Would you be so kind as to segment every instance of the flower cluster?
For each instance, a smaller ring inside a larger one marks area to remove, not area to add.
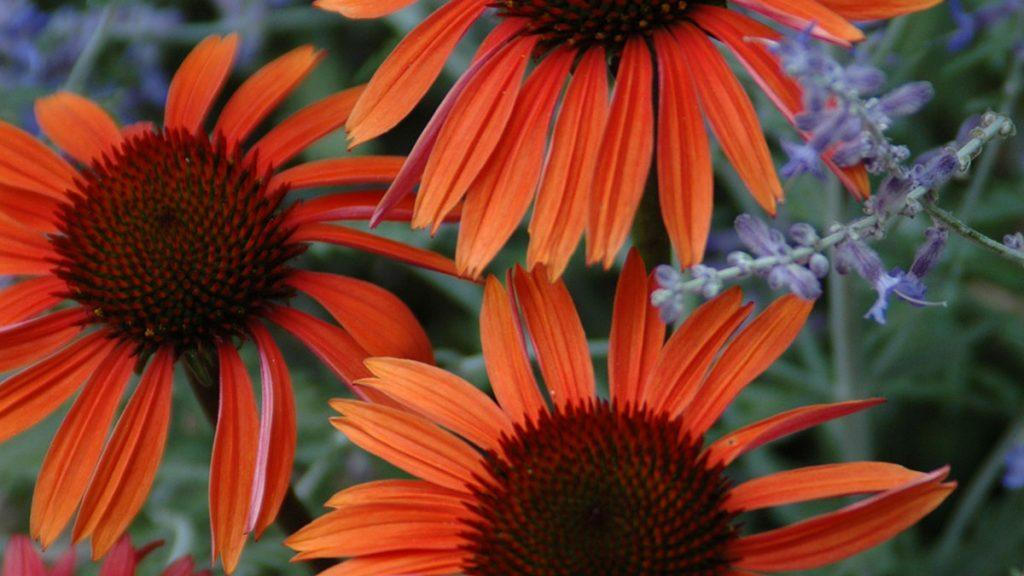
[[[969,12],[964,9],[961,0],[949,0],[947,4],[952,15],[956,28],[947,42],[947,48],[953,52],[958,52],[968,48],[979,34],[1013,17],[1024,14],[1024,0],[997,0],[981,7],[973,12]],[[1018,42],[1018,49],[1024,46],[1024,42]]]

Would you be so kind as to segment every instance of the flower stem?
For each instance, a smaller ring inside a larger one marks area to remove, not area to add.
[[[633,244],[637,249],[649,269],[660,264],[669,264],[671,260],[671,246],[666,229],[662,221],[660,204],[656,187],[648,185],[641,200],[633,225],[631,233]]]
[[[64,90],[75,92],[81,91],[88,77],[91,73],[106,42],[110,25],[118,1],[114,0],[107,4],[101,13],[95,29],[73,66],[63,86]]]
[[[971,227],[951,213],[931,203],[925,203],[923,207],[925,211],[938,220],[942,222],[954,232],[966,239],[1001,256],[1006,259],[1024,268],[1024,252],[1013,249],[993,239]]]
[[[200,404],[205,415],[212,426],[216,427],[218,417],[219,397],[219,363],[216,355],[211,348],[202,348],[184,356],[183,361],[188,381],[192,390]],[[313,517],[295,493],[294,488],[290,485],[275,521],[285,534],[290,535],[313,521]],[[309,566],[318,573],[332,567],[334,563],[325,559],[315,559],[308,562]]]

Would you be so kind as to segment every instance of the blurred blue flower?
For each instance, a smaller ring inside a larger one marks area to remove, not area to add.
[[[947,41],[947,49],[953,52],[958,52],[968,48],[978,35],[988,29],[1015,15],[1024,13],[1024,0],[1002,0],[990,3],[973,12],[966,12],[960,0],[949,0],[948,4],[956,29]]]
[[[1013,446],[1007,453],[1005,461],[1006,468],[1002,482],[1004,487],[1008,489],[1015,490],[1024,489],[1024,442],[1020,442]]]

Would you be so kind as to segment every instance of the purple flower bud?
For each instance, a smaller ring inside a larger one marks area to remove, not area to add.
[[[971,132],[980,126],[981,122],[981,114],[975,114],[970,116],[960,124],[956,138],[956,143],[957,147],[963,147],[971,138]]]
[[[926,230],[926,242],[920,246],[916,253],[915,259],[910,269],[910,273],[917,279],[924,278],[930,271],[941,256],[948,240],[948,230],[942,227],[931,227]]]
[[[820,239],[814,227],[807,223],[796,223],[791,226],[789,230],[789,236],[793,242],[801,246],[810,246],[816,243]]]
[[[926,161],[914,168],[914,178],[917,184],[929,189],[934,189],[949,181],[961,165],[956,153],[946,148],[943,148],[928,155]]]
[[[911,180],[891,176],[883,181],[876,193],[868,202],[869,206],[874,213],[884,217],[890,216],[903,206],[909,193],[913,189],[913,184]]]
[[[775,289],[786,288],[791,292],[807,300],[814,300],[821,296],[822,290],[820,283],[813,273],[804,267],[794,264],[784,264],[773,267],[769,273],[768,278],[769,286]]]
[[[808,173],[822,179],[825,175],[820,156],[821,151],[809,144],[798,144],[784,139],[781,143],[784,151],[789,156],[789,160],[780,170],[781,178],[788,179]]]
[[[846,67],[843,77],[845,84],[851,89],[862,95],[868,95],[873,94],[880,90],[884,84],[886,78],[884,73],[876,67],[864,64],[853,64]]]
[[[1024,251],[1024,233],[1020,232],[1015,232],[1017,233],[1006,235],[1003,240],[1004,245],[1014,250],[1020,251]]]
[[[890,117],[906,116],[917,112],[934,97],[934,89],[930,82],[923,81],[909,83],[899,87],[882,97],[878,103],[879,110],[884,114]]]
[[[870,283],[875,284],[879,283],[884,275],[884,269],[880,258],[877,253],[861,240],[853,238],[848,238],[836,246],[834,259],[836,263],[837,270],[853,271]]]
[[[675,290],[682,281],[682,276],[680,272],[672,266],[666,265],[660,265],[655,268],[655,279],[660,287],[667,290]]]
[[[830,270],[830,264],[828,258],[822,254],[813,254],[809,260],[808,265],[808,269],[819,279],[824,278],[827,276]]]
[[[778,232],[771,229],[762,221],[748,214],[742,214],[735,219],[735,228],[740,240],[754,254],[760,257],[784,255],[788,249],[785,239]]]
[[[1012,490],[1019,490],[1024,488],[1024,441],[1016,444],[1007,452],[1005,460],[1006,469],[1002,481],[1003,486],[1007,489]]]
[[[870,144],[862,138],[841,144],[834,149],[831,158],[838,166],[845,167],[849,167],[858,164],[863,160],[870,150]]]

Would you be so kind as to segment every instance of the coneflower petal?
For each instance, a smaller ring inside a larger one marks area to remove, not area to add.
[[[331,508],[349,507],[371,502],[387,502],[400,503],[414,501],[430,501],[449,505],[454,507],[471,501],[471,496],[444,488],[423,480],[394,480],[386,479],[363,483],[345,489],[337,493],[328,500],[325,505]]]
[[[270,180],[267,188],[272,190],[284,185],[289,191],[322,187],[334,187],[369,184],[390,184],[396,177],[405,161],[403,156],[362,156],[356,157],[327,159],[302,164],[275,174]]]
[[[28,365],[65,346],[80,333],[90,316],[88,312],[78,306],[8,326],[0,330],[0,373]]]
[[[331,315],[371,356],[391,356],[433,363],[434,357],[429,338],[409,308],[394,294],[369,282],[338,275],[297,270],[288,281],[290,285],[307,294],[326,308]]]
[[[0,275],[29,276],[38,276],[49,275],[54,267],[53,263],[56,258],[56,254],[52,246],[42,234],[10,220],[5,216],[0,216],[0,230],[3,234],[4,240],[0,245]]]
[[[335,11],[349,18],[356,19],[366,19],[382,17],[398,11],[419,0],[315,0],[314,6],[324,10]]]
[[[428,551],[412,550],[406,551],[366,556],[350,559],[322,573],[321,576],[378,576],[382,574],[416,574],[422,576],[441,576],[458,573],[465,564],[466,553],[459,551]]]
[[[322,196],[295,205],[288,213],[286,222],[290,225],[299,226],[306,224],[348,221],[366,221],[374,215],[386,194],[385,189],[359,192],[344,192]],[[380,219],[384,221],[396,221],[407,222],[411,220],[414,207],[414,197],[407,196],[387,210]],[[450,214],[446,221],[457,222],[461,217],[461,211],[457,209]]]
[[[46,359],[7,379],[0,386],[0,443],[39,423],[66,401],[95,370],[115,345],[106,332],[94,332],[65,347]]]
[[[87,166],[101,159],[104,154],[116,148],[123,139],[120,129],[115,121],[97,104],[79,95],[67,92],[59,92],[53,95],[37,100],[35,106],[35,114],[41,129],[53,142],[83,165]]]
[[[765,15],[788,27],[801,31],[813,26],[812,33],[819,38],[847,46],[852,42],[858,42],[864,39],[864,33],[851,23],[816,0],[737,0],[737,4]]]
[[[209,504],[214,557],[220,557],[226,572],[230,574],[236,567],[246,540],[250,500],[257,454],[259,427],[256,402],[248,373],[232,342],[222,342],[217,347],[220,366],[219,386],[220,392],[219,407],[210,468]]]
[[[59,200],[64,199],[68,190],[74,187],[75,169],[66,161],[26,132],[0,120],[0,179],[5,185],[28,190]]]
[[[939,4],[943,0],[875,0],[868,2],[861,0],[816,0],[821,4],[848,20],[863,21],[886,19],[927,9]]]
[[[618,250],[625,240],[644,191],[654,151],[653,68],[651,60],[652,55],[644,39],[632,36],[623,48],[607,122],[598,153],[587,227],[587,263],[602,262],[606,269],[610,267]]]
[[[344,330],[300,311],[286,307],[277,307],[268,312],[267,318],[292,334],[301,341],[350,387],[358,394],[359,390],[353,386],[356,381],[371,375],[362,364],[367,355],[366,351]]]
[[[440,368],[412,360],[379,357],[366,360],[366,365],[375,377],[360,381],[359,385],[374,388],[390,396],[399,403],[426,417],[484,449],[499,451],[501,437],[512,433],[512,423],[502,410],[485,394],[468,382]]]
[[[657,162],[660,206],[667,231],[681,266],[685,268],[702,261],[711,224],[714,180],[710,148],[696,89],[680,52],[679,44],[668,30],[659,30],[652,36],[658,65],[659,99],[657,142]]]
[[[9,540],[4,551],[2,576],[47,576],[47,571],[42,558],[33,546],[31,539],[22,535],[14,535]]]
[[[454,0],[445,4],[409,33],[377,70],[367,86],[366,91],[354,108],[347,124],[350,145],[354,147],[390,130],[414,108],[441,72],[445,62],[459,40],[487,7],[487,0]]]
[[[299,227],[291,238],[298,242],[316,241],[353,248],[361,251],[386,257],[450,275],[458,275],[454,262],[436,253],[421,249],[361,231],[345,227],[322,224],[308,224]]]
[[[553,402],[559,407],[582,404],[595,398],[595,381],[588,343],[579,317],[567,288],[560,282],[552,284],[548,281],[545,270],[541,267],[529,273],[517,267],[512,274],[512,284],[515,297],[522,310],[528,332],[535,348],[546,387]]]
[[[527,80],[518,99],[506,129],[507,136],[500,141],[466,196],[456,253],[456,265],[473,277],[478,277],[516,229],[532,202],[540,177],[551,119],[557,102],[576,55],[575,50],[558,49],[544,58]]]
[[[154,355],[122,415],[105,450],[83,500],[73,531],[73,539],[77,542],[92,536],[93,559],[103,557],[122,535],[145,502],[162,458],[169,427],[174,356],[173,349],[163,348]]]
[[[67,285],[61,280],[53,276],[44,276],[37,278],[29,279],[19,282],[0,291],[0,328],[22,322],[50,309],[65,299],[63,293],[67,291]]]
[[[945,468],[924,476],[918,480],[846,507],[835,512],[812,518],[793,525],[738,539],[730,547],[736,567],[766,572],[773,572],[814,569],[843,559],[873,547],[891,538],[912,525],[937,507],[955,489],[955,483],[943,482],[949,470]]]
[[[165,115],[165,127],[172,129],[181,129],[193,134],[199,131],[212,105],[226,82],[231,71],[238,46],[239,40],[235,33],[224,37],[211,36],[199,43],[189,54],[178,69],[169,86]]]
[[[537,39],[533,36],[526,36],[511,41],[481,67],[480,71],[465,88],[440,131],[432,153],[425,167],[420,191],[417,197],[416,212],[413,222],[414,227],[429,227],[435,232],[447,214],[460,202],[502,139],[521,90],[521,82]]]
[[[613,404],[621,409],[630,406],[638,406],[646,388],[648,378],[658,358],[663,345],[666,327],[659,317],[657,311],[650,302],[650,294],[656,283],[648,276],[642,259],[636,250],[631,250],[619,278],[615,294],[608,358],[609,386]]]
[[[297,435],[296,410],[291,378],[280,350],[267,329],[258,320],[250,324],[250,331],[259,353],[263,391],[259,449],[265,456],[262,461],[258,458],[256,483],[261,485],[258,491],[254,486],[253,497],[261,496],[259,502],[251,502],[250,507],[249,527],[258,539],[275,519],[290,485]],[[258,510],[256,517],[252,516],[254,510]]]
[[[56,232],[57,209],[60,203],[50,196],[0,183],[0,217],[4,217],[18,223],[24,228],[28,228],[35,232],[44,233],[51,233]]]
[[[481,341],[486,371],[498,403],[514,423],[522,424],[548,409],[536,382],[526,349],[521,326],[510,295],[503,285],[495,277],[489,277],[486,282],[480,318]]]
[[[55,541],[74,513],[88,487],[100,457],[117,408],[132,372],[136,358],[130,346],[121,344],[106,356],[74,403],[52,442],[41,468],[32,501],[30,524],[32,535],[46,548]]]

